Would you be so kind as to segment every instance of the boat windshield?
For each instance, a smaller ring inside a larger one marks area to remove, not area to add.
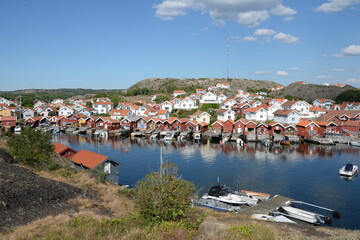
[[[220,197],[218,196],[223,196],[227,195],[231,193],[229,189],[224,186],[214,186],[210,188],[208,195],[213,196]]]
[[[347,164],[345,167],[345,171],[352,171],[353,169],[353,164]]]

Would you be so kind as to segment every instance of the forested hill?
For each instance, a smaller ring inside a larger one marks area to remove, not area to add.
[[[312,101],[315,99],[331,99],[335,100],[338,95],[349,90],[357,89],[349,85],[343,86],[345,87],[329,86],[319,85],[313,84],[309,84],[293,83],[279,91],[273,92],[269,95],[272,97],[281,98],[287,97],[285,98],[293,97],[304,100],[308,101]]]
[[[231,90],[236,91],[237,89],[241,89],[245,90],[250,89],[258,89],[275,87],[282,86],[276,82],[261,80],[235,79],[210,79],[206,78],[192,79],[186,79],[164,78],[150,78],[141,81],[137,83],[128,89],[128,91],[137,91],[142,90],[145,94],[146,92],[153,93],[171,93],[175,90],[184,90],[188,92],[195,92],[195,88],[207,88],[211,86],[214,86],[218,83],[229,83],[231,87]]]

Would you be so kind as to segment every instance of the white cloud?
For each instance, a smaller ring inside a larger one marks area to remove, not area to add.
[[[251,11],[243,13],[239,13],[237,22],[242,25],[251,26],[256,26],[267,20],[269,16],[268,11],[264,10],[262,11]]]
[[[353,56],[360,55],[360,45],[352,45],[348,46],[348,47],[341,50],[341,53],[345,55],[346,56]]]
[[[335,68],[331,69],[331,72],[344,72],[344,69],[342,68]]]
[[[328,79],[332,78],[332,76],[320,75],[321,76],[317,76],[314,78],[319,79]]]
[[[275,40],[285,43],[295,43],[299,41],[299,38],[291,35],[289,34],[281,33],[276,34],[273,38]]]
[[[263,74],[269,74],[272,72],[268,71],[257,71],[253,73],[256,74],[260,74],[258,75]]]
[[[288,70],[290,71],[298,71],[300,69],[297,67],[293,67]]]
[[[298,12],[297,11],[289,7],[286,7],[281,4],[280,4],[275,7],[276,8],[271,9],[271,13],[278,16],[285,16],[294,15]]]
[[[156,16],[161,19],[164,20],[170,20],[174,19],[174,17],[186,15],[186,10],[192,7],[194,1],[190,0],[166,0],[161,3],[153,7],[156,8]]]
[[[296,11],[288,7],[282,5],[282,0],[162,0],[161,3],[154,5],[155,11],[156,11],[155,16],[163,20],[171,20],[176,17],[186,15],[189,10],[199,11],[203,14],[209,14],[215,24],[222,25],[227,21],[235,21],[242,25],[251,26],[255,26],[265,21],[269,18],[269,12],[275,15],[284,16],[290,16],[296,14]]]
[[[310,61],[306,61],[305,64],[312,64],[312,62]]]
[[[328,2],[323,4],[319,6],[315,9],[317,11],[321,11],[327,13],[336,12],[344,10],[344,9],[357,4],[360,4],[360,0],[329,0]]]
[[[252,42],[257,40],[255,37],[247,36],[243,38],[243,41],[248,42]]]
[[[360,55],[360,45],[351,45],[347,47],[342,49],[340,53],[335,53],[331,55],[331,56],[335,58],[339,58],[349,56],[356,56]]]
[[[276,31],[275,31],[271,29],[257,29],[254,33],[255,36],[271,36],[276,34]]]
[[[278,71],[277,70],[276,75],[283,76],[287,76],[290,74],[288,72],[284,71]]]

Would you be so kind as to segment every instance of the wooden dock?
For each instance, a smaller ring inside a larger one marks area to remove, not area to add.
[[[248,208],[241,212],[241,213],[250,214],[248,215],[257,214],[269,214],[269,212],[277,210],[278,208],[282,206],[287,205],[287,202],[292,201],[293,199],[279,195],[275,195],[274,197],[266,201],[263,201],[258,204],[258,205]]]

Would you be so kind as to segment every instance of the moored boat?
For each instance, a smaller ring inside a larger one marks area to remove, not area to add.
[[[280,144],[285,145],[289,145],[292,143],[288,140],[284,139],[285,140],[281,140],[280,143]]]
[[[218,185],[210,188],[209,193],[202,196],[203,199],[215,199],[215,200],[229,204],[236,205],[242,205],[246,204],[250,206],[254,206],[258,203],[259,199],[251,197],[238,195],[240,194],[232,193],[227,187]]]
[[[351,146],[355,146],[360,147],[360,141],[351,141],[350,144]]]
[[[269,194],[257,192],[249,191],[245,190],[241,190],[239,191],[249,197],[256,198],[262,201],[268,200],[269,199],[271,195]]]
[[[222,211],[237,212],[243,209],[239,206],[234,206],[214,199],[205,199],[203,198],[193,202],[198,205],[203,207],[207,207],[215,210]]]
[[[280,211],[284,212],[286,215],[292,218],[307,222],[313,224],[319,224],[324,223],[329,220],[327,219],[323,219],[321,215],[301,209],[288,206],[282,206],[280,209]]]
[[[349,177],[352,176],[359,171],[357,166],[353,164],[347,163],[349,164],[347,164],[340,169],[339,172],[340,175]]]

